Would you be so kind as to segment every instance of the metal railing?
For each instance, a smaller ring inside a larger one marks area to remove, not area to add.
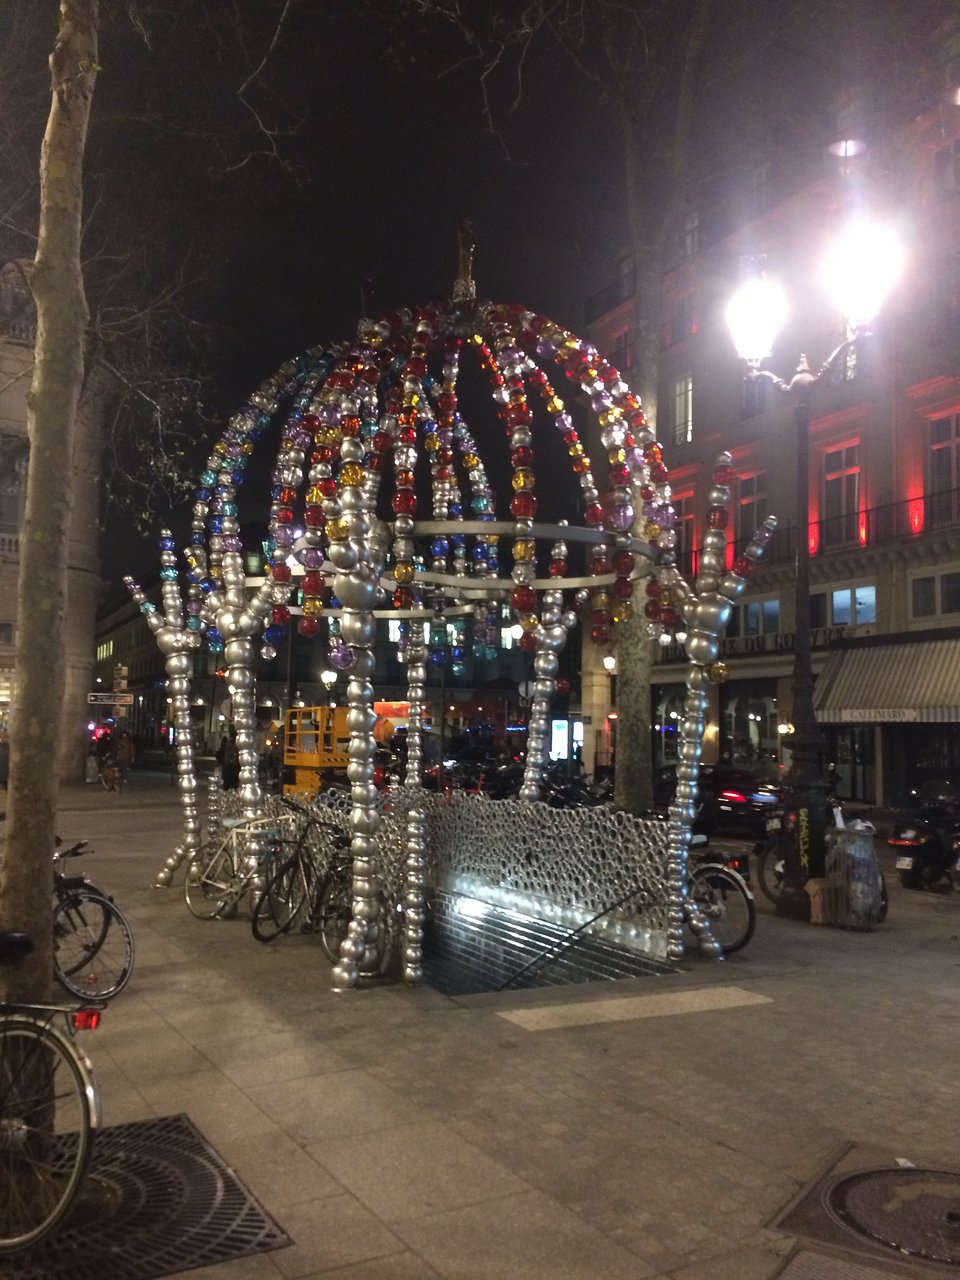
[[[953,532],[960,536],[960,488],[872,508],[859,513],[821,520],[811,524],[807,531],[812,555],[819,556],[842,550],[848,551],[906,542],[922,543],[925,539]],[[794,562],[796,556],[798,529],[793,525],[779,528],[764,553],[761,564],[778,564]],[[679,566],[685,574],[697,572],[700,554],[698,550],[677,558]],[[746,544],[745,540],[734,544],[734,553],[739,554]]]

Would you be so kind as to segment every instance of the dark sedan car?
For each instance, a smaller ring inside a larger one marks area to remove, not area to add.
[[[699,779],[700,807],[695,824],[696,828],[709,833],[720,831],[736,834],[764,835],[767,819],[780,803],[780,791],[775,785],[763,782],[747,768],[720,762],[714,765],[701,765]],[[654,781],[654,795],[658,807],[666,807],[672,799],[676,788],[676,766],[667,766],[658,771]]]

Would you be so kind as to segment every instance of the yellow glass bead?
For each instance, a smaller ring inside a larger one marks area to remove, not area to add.
[[[608,455],[609,462],[612,464],[617,464],[625,462],[626,456],[626,451],[622,448],[614,448],[609,450]]]
[[[414,568],[412,564],[407,562],[399,562],[395,565],[394,572],[395,581],[399,584],[407,584],[413,581],[414,577]]]
[[[314,486],[306,491],[305,500],[308,505],[319,505],[325,499],[320,487]]]
[[[616,623],[621,623],[629,620],[633,614],[633,605],[628,601],[616,601],[611,609],[611,618]]]
[[[245,440],[241,446],[243,454],[252,455],[254,451],[254,443],[249,440]]]
[[[515,561],[526,561],[533,560],[535,556],[535,542],[531,540],[516,540],[513,545],[513,556]]]
[[[661,606],[667,607],[673,604],[674,600],[674,593],[668,589],[663,589],[659,598]]]
[[[346,539],[349,533],[349,523],[341,517],[338,517],[327,521],[326,528],[326,532],[331,541],[340,541]]]
[[[524,491],[529,491],[535,489],[535,477],[533,471],[527,468],[520,467],[515,470],[512,480],[512,485],[514,490],[519,492]]]
[[[223,441],[219,441],[214,445],[213,452],[224,456],[227,452],[227,444]]]
[[[208,576],[212,579],[222,579],[222,567],[218,564],[210,564],[208,571]]]
[[[535,630],[538,626],[538,619],[536,615],[527,613],[520,616],[519,623],[525,633],[529,633]]]
[[[546,401],[545,407],[549,413],[558,414],[564,410],[564,402],[558,396],[553,396]]]
[[[480,460],[478,456],[473,453],[468,453],[464,455],[463,460],[464,465],[468,470],[475,468],[480,465]]]
[[[435,434],[428,434],[424,437],[423,446],[426,451],[432,452],[438,450],[440,446],[439,437]]]
[[[651,521],[646,521],[643,527],[643,535],[646,539],[651,540],[659,536],[661,529],[659,525]]]
[[[582,443],[577,441],[568,446],[568,454],[571,458],[575,458],[583,456],[584,450]]]
[[[607,590],[599,590],[594,593],[591,599],[592,607],[596,609],[602,608],[606,608],[609,600],[609,596]]]
[[[709,666],[706,670],[707,677],[711,682],[720,683],[727,679],[728,671],[727,664],[721,661],[717,661]]]
[[[342,467],[340,474],[340,480],[343,485],[350,486],[356,486],[362,483],[364,476],[363,468],[355,464],[347,464]]]
[[[322,601],[319,597],[309,597],[304,599],[302,608],[304,616],[309,617],[318,617],[324,614],[324,607]]]

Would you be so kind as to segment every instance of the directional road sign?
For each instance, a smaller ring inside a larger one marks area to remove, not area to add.
[[[134,694],[126,692],[100,691],[88,693],[88,703],[97,705],[126,706],[132,705],[134,701]]]

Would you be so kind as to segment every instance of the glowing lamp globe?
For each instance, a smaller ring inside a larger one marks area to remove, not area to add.
[[[726,321],[739,356],[751,365],[757,365],[771,353],[773,343],[788,314],[788,307],[784,289],[775,281],[762,276],[746,281],[729,302],[726,311]]]
[[[903,246],[892,228],[857,219],[850,224],[831,246],[824,258],[820,274],[821,284],[831,302],[852,327],[863,326],[874,318],[902,274],[904,262]]]

